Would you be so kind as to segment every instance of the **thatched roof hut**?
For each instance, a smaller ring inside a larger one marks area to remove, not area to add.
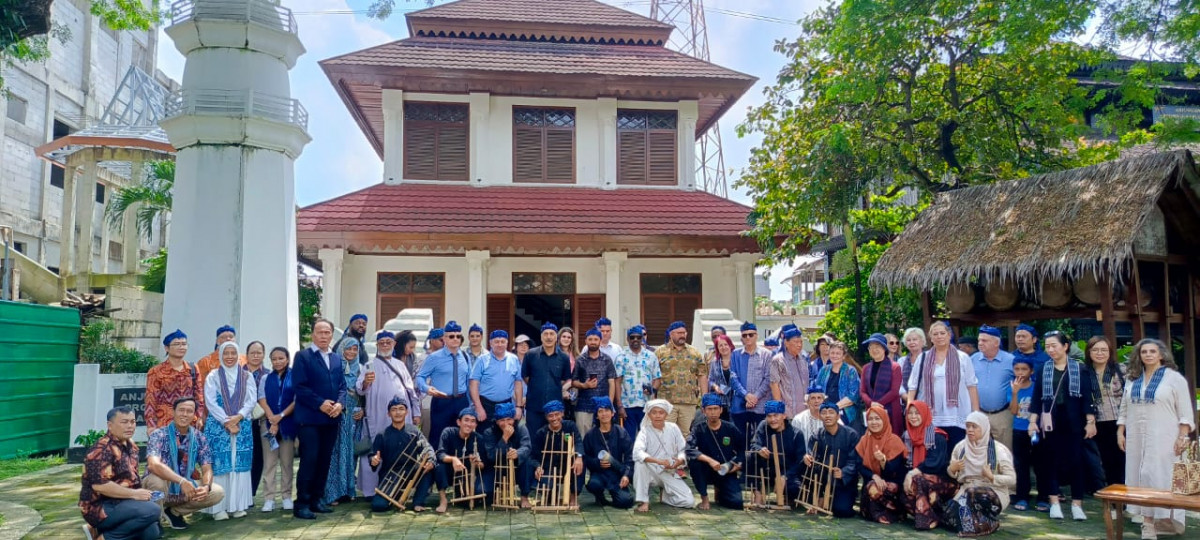
[[[965,282],[973,278],[1014,281],[1024,286],[1036,286],[1043,278],[1078,278],[1086,272],[1112,275],[1119,283],[1121,270],[1134,258],[1136,241],[1148,220],[1159,212],[1176,230],[1198,232],[1180,239],[1193,247],[1183,253],[1200,253],[1200,224],[1196,211],[1200,190],[1200,175],[1189,150],[1179,150],[1114,161],[1088,167],[945,192],[896,239],[878,262],[869,280],[873,286],[927,288]],[[1180,196],[1163,199],[1166,191],[1174,191]]]

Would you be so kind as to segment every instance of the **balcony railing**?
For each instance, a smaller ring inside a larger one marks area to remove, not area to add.
[[[178,0],[171,5],[171,24],[178,24],[190,19],[201,20],[219,20],[249,22],[273,29],[281,29],[293,34],[297,33],[297,24],[291,10],[266,0]]]
[[[183,115],[234,116],[262,118],[278,122],[292,124],[307,129],[308,117],[307,112],[298,100],[247,90],[179,90],[168,95],[165,113],[167,118]]]

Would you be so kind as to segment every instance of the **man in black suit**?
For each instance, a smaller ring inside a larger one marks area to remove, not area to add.
[[[330,347],[334,329],[331,322],[322,319],[313,324],[312,346],[298,351],[294,357],[292,377],[296,398],[294,414],[297,423],[300,449],[300,461],[296,484],[297,495],[293,512],[294,517],[302,519],[315,519],[315,513],[331,513],[331,509],[320,502],[326,483],[338,430],[339,416],[345,412],[341,402],[347,391],[342,360]]]

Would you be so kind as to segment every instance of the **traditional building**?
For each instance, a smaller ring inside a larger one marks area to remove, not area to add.
[[[543,321],[588,328],[600,315],[612,318],[617,333],[637,322],[646,323],[652,340],[659,340],[671,320],[691,321],[697,307],[728,307],[738,318],[753,319],[754,269],[759,247],[745,232],[750,208],[695,189],[695,141],[756,81],[753,77],[668,50],[664,45],[673,27],[593,0],[463,0],[407,14],[408,38],[320,62],[328,77],[384,163],[383,183],[299,210],[297,228],[300,256],[324,270],[323,315],[339,322],[357,311],[371,311],[379,325],[405,307],[432,308],[438,325],[450,319],[535,335]]]

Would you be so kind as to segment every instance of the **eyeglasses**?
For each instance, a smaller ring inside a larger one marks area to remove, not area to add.
[[[460,340],[464,337],[463,336],[462,334],[446,334],[444,337],[447,339],[453,339]]]
[[[748,338],[757,337],[757,334],[752,332],[753,333],[742,333],[741,336],[743,338]]]

